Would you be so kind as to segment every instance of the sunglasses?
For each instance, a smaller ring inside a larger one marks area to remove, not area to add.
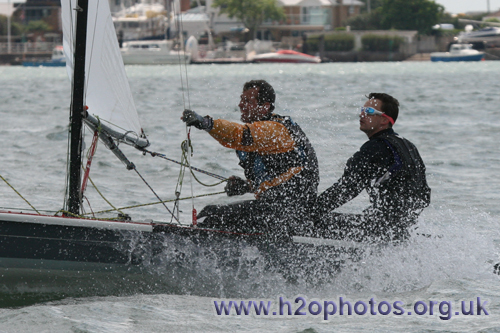
[[[360,112],[360,113],[364,113],[367,115],[380,115],[385,117],[388,118],[392,125],[394,125],[394,120],[389,116],[382,112],[375,109],[371,107],[361,107]]]

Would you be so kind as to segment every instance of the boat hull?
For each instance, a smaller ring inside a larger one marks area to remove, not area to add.
[[[274,52],[272,53],[266,53],[257,55],[253,57],[252,61],[256,62],[275,63],[321,63],[321,58],[295,52],[297,54],[281,54],[278,52]]]
[[[254,62],[261,63],[319,63],[316,61],[304,61],[303,59],[279,58],[262,58],[260,59],[254,59]]]
[[[66,62],[64,61],[25,61],[22,63],[24,67],[62,67],[66,66]]]
[[[191,54],[183,51],[174,49],[174,42],[169,40],[147,41],[130,41],[123,44],[123,47],[120,51],[123,61],[125,65],[154,65],[177,64],[186,64],[191,62]]]
[[[69,297],[128,295],[139,293],[192,293],[202,296],[211,296],[223,286],[227,292],[239,291],[242,283],[254,284],[254,277],[264,274],[295,283],[310,283],[314,285],[333,280],[346,263],[357,261],[365,250],[356,243],[310,237],[289,237],[261,234],[246,234],[163,223],[150,223],[123,221],[102,221],[4,212],[0,212],[0,299],[7,300],[9,304],[20,306]]]
[[[261,233],[240,233],[163,223],[97,220],[40,215],[3,211],[0,215],[0,270],[5,270],[25,272],[29,270],[51,274],[55,271],[74,272],[105,272],[109,273],[141,271],[145,267],[151,268],[152,263],[160,257],[164,256],[169,247],[187,242],[197,247],[219,253],[226,253],[229,248],[237,248],[242,245],[256,247],[271,266],[290,271],[291,257],[295,260],[294,266],[303,264],[298,254],[313,249],[327,252],[334,263],[338,258],[338,251],[347,252],[358,247],[356,243],[310,237],[296,237],[269,235]],[[220,258],[222,262],[236,259],[233,254]]]
[[[54,271],[77,272],[102,272],[115,273],[119,271],[139,271],[146,267],[151,268],[152,263],[169,248],[180,242],[186,241],[201,247],[220,250],[223,246],[239,245],[243,243],[253,246],[268,241],[264,234],[245,234],[213,229],[206,229],[175,224],[146,222],[96,220],[90,219],[62,217],[3,211],[0,215],[0,269],[45,271],[50,273]]]
[[[174,53],[166,55],[158,55],[136,54],[128,54],[122,53],[123,61],[125,65],[151,65],[184,64],[189,64],[191,60],[189,55],[183,55],[179,56],[178,54]]]
[[[444,62],[475,61],[479,61],[483,60],[485,54],[465,55],[450,56],[442,55],[432,55],[431,53],[431,61],[434,62]]]
[[[147,239],[152,233],[152,226],[144,223],[114,222],[28,214],[7,212],[0,212],[0,268],[19,269],[85,271],[102,271],[115,270],[120,268],[127,269],[132,266],[137,266],[142,260],[134,245],[137,239]]]
[[[482,43],[487,42],[498,42],[500,39],[500,28],[496,27],[488,27],[477,31],[473,31],[459,34],[457,38],[460,43],[471,43],[478,42]]]

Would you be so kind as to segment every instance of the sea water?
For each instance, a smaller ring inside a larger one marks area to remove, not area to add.
[[[133,281],[119,274],[106,280],[56,279],[44,286],[34,286],[28,281],[12,281],[0,276],[0,332],[55,331],[89,332],[264,331],[290,332],[429,331],[500,331],[500,282],[492,267],[499,261],[500,231],[500,110],[500,61],[470,63],[336,63],[312,65],[270,64],[126,67],[142,126],[152,144],[150,148],[180,162],[182,142],[188,137],[180,117],[183,109],[190,108],[203,115],[239,121],[238,99],[245,81],[264,78],[273,85],[277,93],[276,112],[293,118],[305,131],[316,150],[321,174],[320,192],[332,185],[342,174],[346,161],[368,139],[359,129],[359,109],[370,92],[387,92],[401,101],[400,114],[394,129],[417,146],[427,167],[427,178],[432,191],[432,204],[422,213],[410,243],[368,253],[359,261],[347,263],[340,273],[315,283],[300,279],[292,281],[261,266],[259,255],[253,248],[243,249],[241,271],[235,275],[226,275],[212,258],[187,247],[185,260],[190,266],[183,270],[173,270],[167,263],[143,281]],[[36,208],[54,213],[63,207],[67,157],[67,133],[71,87],[65,68],[0,67],[0,135],[2,139],[0,174]],[[91,176],[98,190],[89,184],[85,209],[88,213],[110,209],[99,193],[117,208],[156,202],[157,198],[134,171],[130,171],[100,144],[93,162]],[[323,313],[313,316],[318,307],[301,309],[308,315],[257,315],[254,310],[248,315],[218,315],[213,302],[227,301],[271,301],[276,311],[280,298],[291,303],[294,313],[304,299],[307,304],[348,301],[360,312],[371,299],[378,303],[398,304],[407,311],[403,314],[388,313],[366,314],[335,314],[325,320]],[[187,173],[179,183],[179,165],[121,146],[147,182],[163,200],[173,199],[177,190],[185,197],[222,192],[224,186],[202,187]],[[190,135],[193,144],[192,165],[222,176],[243,175],[234,152],[219,145],[205,132],[192,129]],[[230,202],[236,200],[223,195],[211,195],[181,202],[180,220],[189,224],[192,206],[199,210],[206,204]],[[171,221],[163,205],[152,205],[125,211],[137,220]],[[0,181],[0,206],[5,208],[32,209],[8,185]],[[358,212],[368,205],[368,196],[364,193],[338,210],[342,212]],[[462,315],[461,302],[474,302],[474,315]],[[477,315],[477,298],[489,314]],[[198,175],[201,181],[210,184],[218,181],[205,175]],[[418,315],[412,310],[423,311],[423,302],[428,309],[426,314]],[[90,147],[91,133],[86,133],[86,147]],[[435,302],[433,315],[429,314],[430,302]],[[453,307],[447,315],[447,303]]]

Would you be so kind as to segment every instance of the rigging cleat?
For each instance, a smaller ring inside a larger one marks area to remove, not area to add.
[[[131,217],[127,214],[122,213],[118,213],[118,220],[123,221],[131,221]]]

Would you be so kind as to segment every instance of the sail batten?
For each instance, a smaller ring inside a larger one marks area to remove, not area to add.
[[[89,1],[87,36],[87,47],[85,71],[86,75],[85,96],[85,103],[88,107],[89,114],[106,121],[109,127],[120,136],[133,132],[135,137],[142,137],[143,133],[124,67],[108,2],[108,1]],[[77,8],[77,0],[65,0],[61,2],[63,30],[63,45],[66,61],[68,74],[72,79],[74,63],[73,57],[74,51],[73,24],[75,20],[75,8]]]

